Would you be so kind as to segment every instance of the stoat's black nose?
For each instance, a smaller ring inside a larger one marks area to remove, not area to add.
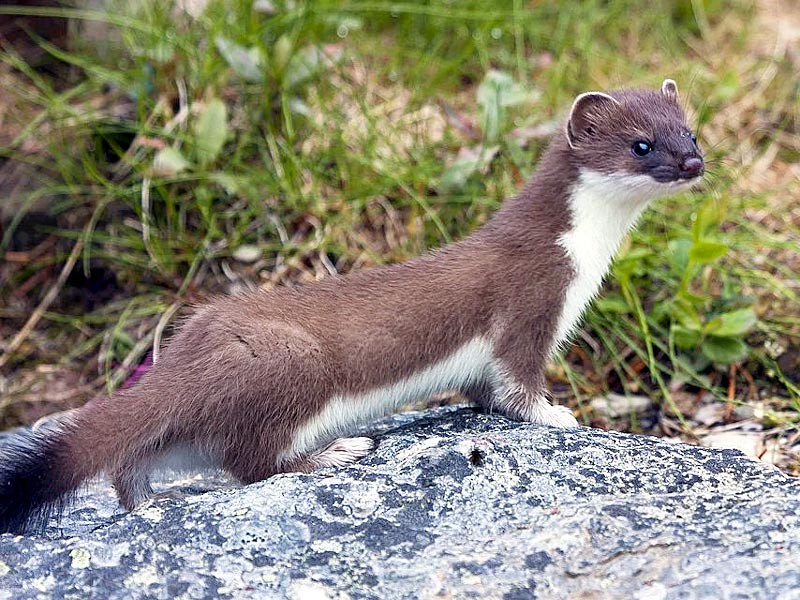
[[[683,160],[680,169],[680,177],[687,179],[702,175],[704,170],[704,163],[702,159],[698,157],[690,157]]]

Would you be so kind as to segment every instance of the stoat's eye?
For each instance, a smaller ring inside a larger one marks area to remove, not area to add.
[[[635,142],[632,146],[632,151],[636,156],[640,157],[644,157],[652,151],[652,146],[649,142],[640,140]]]
[[[692,132],[691,134],[690,132],[690,138],[695,145],[697,144],[697,139],[696,135]]]

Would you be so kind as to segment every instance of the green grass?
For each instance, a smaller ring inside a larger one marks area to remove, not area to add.
[[[522,127],[553,124],[579,91],[627,86],[657,86],[665,76],[676,79],[714,161],[704,191],[659,202],[635,233],[601,301],[590,312],[582,341],[553,371],[570,397],[587,398],[610,387],[651,394],[670,405],[677,381],[727,397],[730,366],[707,357],[708,338],[682,349],[675,339],[679,298],[691,297],[692,311],[705,324],[724,313],[752,307],[759,320],[730,343],[745,343],[746,355],[734,357],[738,372],[755,378],[770,408],[790,422],[798,417],[798,387],[777,367],[775,349],[797,345],[800,323],[795,256],[800,250],[790,199],[799,193],[797,181],[756,189],[746,183],[798,158],[798,76],[787,56],[752,55],[754,7],[710,1],[637,3],[618,0],[579,3],[464,0],[453,2],[275,2],[275,15],[256,13],[249,0],[218,0],[197,19],[176,15],[167,2],[121,3],[110,13],[41,8],[42,14],[105,22],[115,35],[105,46],[79,40],[70,52],[39,42],[55,57],[73,66],[66,83],[31,67],[10,51],[0,55],[21,83],[3,92],[26,111],[8,117],[16,134],[0,150],[0,157],[29,164],[42,182],[14,200],[21,206],[3,235],[1,251],[10,250],[29,206],[44,207],[56,220],[37,229],[58,236],[52,250],[12,270],[0,287],[0,297],[7,299],[39,271],[50,268],[53,274],[2,311],[6,333],[18,331],[59,273],[76,242],[83,243],[74,273],[103,269],[115,274],[117,293],[87,311],[56,300],[5,365],[19,376],[41,364],[81,370],[83,380],[114,387],[147,351],[166,324],[161,314],[243,281],[282,284],[404,259],[463,236],[480,224],[532,172],[546,141],[537,137],[521,148],[509,132]],[[492,69],[509,74],[529,96],[495,115],[475,100],[478,87]],[[460,149],[499,146],[492,160],[445,187]],[[703,264],[683,264],[673,249],[699,243],[723,244],[724,255]],[[9,423],[26,417],[15,399],[28,398],[30,389],[11,376],[4,417]],[[254,265],[236,261],[237,253],[254,245],[262,252]],[[497,118],[498,135],[489,141],[481,127],[491,115]],[[780,222],[770,227],[751,215],[761,207]],[[734,402],[750,400],[736,374]],[[444,119],[448,113],[475,133],[466,135]],[[758,163],[773,143],[779,147],[772,163]],[[759,77],[765,68],[775,70],[771,81]]]

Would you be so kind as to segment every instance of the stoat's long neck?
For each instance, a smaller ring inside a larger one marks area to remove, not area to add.
[[[623,239],[652,199],[663,194],[663,187],[648,176],[638,175],[608,174],[582,169],[568,199],[568,206],[571,214],[570,228],[557,239],[573,264],[574,274],[567,289],[565,302],[559,320],[553,351],[563,344],[577,324],[586,307],[597,293]]]

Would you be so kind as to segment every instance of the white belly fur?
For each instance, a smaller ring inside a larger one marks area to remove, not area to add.
[[[325,443],[350,432],[356,427],[396,411],[399,407],[411,401],[428,397],[436,393],[460,388],[493,376],[492,351],[491,342],[481,337],[476,337],[444,359],[398,382],[355,395],[335,396],[330,399],[320,413],[295,432],[291,448],[281,455],[280,460],[288,460],[308,453]]]

